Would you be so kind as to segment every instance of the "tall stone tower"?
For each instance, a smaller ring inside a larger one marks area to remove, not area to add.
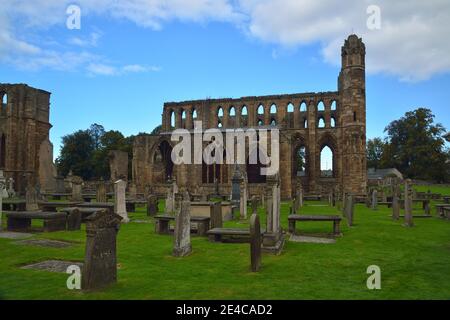
[[[49,131],[52,126],[49,122],[50,98],[49,92],[31,87],[25,84],[0,84],[0,98],[1,102],[0,115],[0,170],[4,171],[8,179],[14,179],[15,191],[24,194],[28,181],[34,185],[39,185],[42,191],[51,191],[55,186],[55,178],[56,172],[53,163],[53,146],[49,140]]]
[[[365,85],[365,46],[362,39],[353,34],[349,36],[341,50],[342,65],[338,81],[338,87],[340,98],[340,106],[341,110],[340,117],[341,129],[342,131],[340,135],[341,139],[342,153],[341,161],[342,171],[341,184],[344,191],[363,195],[366,191],[367,177],[366,150],[366,108]]]

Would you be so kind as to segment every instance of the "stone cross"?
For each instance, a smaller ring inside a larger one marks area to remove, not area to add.
[[[212,204],[210,204],[210,223],[211,229],[218,228],[222,228],[223,226],[222,208],[222,204],[220,201]]]
[[[117,268],[116,245],[116,238],[122,217],[115,214],[112,215],[105,210],[103,210],[93,214],[86,218],[86,232],[87,236],[85,258],[82,270],[82,290],[94,290],[103,288],[117,281]]]
[[[100,203],[105,203],[107,202],[107,198],[106,187],[105,183],[102,179],[97,185],[96,194],[96,201]]]
[[[408,179],[405,182],[404,198],[404,203],[405,213],[404,218],[405,216],[405,223],[404,225],[408,227],[412,227],[414,226],[413,222],[412,209],[412,194],[411,181],[412,180]]]
[[[115,193],[114,202],[114,213],[122,217],[122,222],[127,223],[130,221],[126,210],[126,187],[127,183],[123,180],[120,179],[114,183],[114,189]]]
[[[158,199],[156,195],[149,195],[147,198],[147,216],[153,216],[157,214],[158,212]]]
[[[353,196],[351,195],[347,195],[345,210],[348,226],[352,226],[353,225],[354,207]]]
[[[3,210],[2,206],[3,202],[3,198],[1,195],[6,186],[6,180],[3,174],[3,172],[4,171],[0,170],[0,232],[2,229],[2,210]]]
[[[183,200],[181,202],[181,207],[180,211],[176,213],[175,220],[175,228],[174,235],[175,233],[174,241],[173,256],[178,257],[183,257],[188,255],[192,252],[192,248],[190,236],[190,199],[189,195],[186,191],[183,196]]]
[[[377,210],[378,202],[378,192],[375,188],[372,193],[372,208],[373,210]]]
[[[250,218],[250,245],[251,267],[251,272],[258,272],[260,268],[261,264],[261,232],[259,216],[256,214],[252,214]]]

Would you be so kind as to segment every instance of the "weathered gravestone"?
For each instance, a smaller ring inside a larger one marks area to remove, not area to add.
[[[129,199],[132,200],[136,200],[137,198],[137,189],[136,184],[132,183],[129,186]]]
[[[282,233],[280,221],[280,198],[281,194],[280,185],[280,178],[278,174],[270,176],[267,176],[267,197],[266,204],[267,202],[266,210],[267,214],[266,227],[266,231],[263,237],[263,247],[265,251],[277,254],[281,252],[284,243],[284,239]]]
[[[353,197],[352,195],[348,195],[346,200],[345,213],[347,221],[348,226],[352,226],[353,225],[354,209],[354,204]]]
[[[102,179],[98,184],[97,182],[96,195],[96,201],[100,203],[105,203],[107,202],[107,198],[106,185],[104,181]]]
[[[2,213],[3,201],[3,197],[1,196],[2,192],[6,187],[6,180],[3,174],[3,172],[4,171],[0,170],[0,232],[2,229]]]
[[[241,185],[240,204],[240,218],[243,219],[247,219],[247,187],[244,181],[243,183],[242,181]]]
[[[392,200],[392,218],[395,220],[399,220],[400,212],[400,207],[399,198],[397,194],[394,194]]]
[[[405,181],[404,194],[404,200],[405,220],[405,224],[403,224],[407,227],[412,227],[414,226],[413,222],[412,207],[413,202],[412,201],[412,194],[411,181],[412,180],[408,179]]]
[[[192,248],[190,236],[190,199],[189,195],[186,191],[183,196],[183,200],[181,202],[181,206],[180,210],[176,214],[175,219],[175,223],[173,256],[178,257],[183,257],[188,255],[192,252]]]
[[[259,217],[257,214],[253,214],[250,218],[250,248],[251,264],[251,268],[252,272],[258,272],[260,268],[261,264],[261,230]]]
[[[375,188],[372,193],[372,210],[377,210],[378,204],[378,192]]]
[[[258,200],[256,196],[253,196],[251,200],[252,215],[253,214],[258,214]]]
[[[117,281],[117,268],[116,245],[116,237],[119,230],[120,221],[123,220],[121,216],[114,214],[110,214],[103,210],[91,215],[87,219],[86,231],[87,237],[85,258],[82,273],[82,289],[87,290],[94,290],[103,288]]]
[[[77,208],[68,208],[64,211],[67,212],[67,230],[72,231],[79,230],[81,229],[82,215],[79,209]]]
[[[210,204],[210,223],[211,229],[218,228],[222,228],[223,226],[222,207],[222,206],[221,202],[216,202],[212,204]]]
[[[37,192],[36,187],[29,183],[26,187],[26,211],[35,211],[39,210],[38,204],[37,201]]]
[[[72,176],[70,179],[70,181],[72,189],[72,195],[71,197],[72,201],[83,201],[82,192],[82,187],[83,181],[81,177],[76,176]]]
[[[156,195],[149,195],[147,199],[147,216],[153,216],[157,214],[158,212],[158,199]]]
[[[122,222],[127,223],[130,221],[126,210],[126,185],[127,183],[123,180],[120,179],[114,183],[115,198],[114,199],[114,213],[122,217]]]

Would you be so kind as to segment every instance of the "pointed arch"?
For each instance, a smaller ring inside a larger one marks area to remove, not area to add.
[[[270,108],[270,114],[276,114],[277,112],[277,107],[275,103],[273,103]]]
[[[318,105],[317,106],[317,111],[325,111],[325,106],[323,102],[324,101],[319,101]]]
[[[257,112],[258,115],[264,115],[264,107],[261,103],[258,107]]]
[[[290,102],[287,106],[287,112],[289,113],[293,113],[294,111],[294,105]]]
[[[307,105],[305,101],[302,101],[300,105],[300,112],[307,112]]]

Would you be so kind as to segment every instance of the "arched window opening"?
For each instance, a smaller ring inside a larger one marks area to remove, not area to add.
[[[331,108],[332,112],[333,111],[337,109],[337,106],[336,101],[332,101]]]
[[[236,115],[235,108],[232,106],[229,110],[229,115],[233,117],[234,116]]]
[[[318,121],[318,128],[325,128],[325,122],[323,118],[321,116]]]
[[[321,101],[320,101],[317,106],[317,111],[325,111],[325,106],[323,102]]]
[[[270,114],[276,114],[277,112],[277,106],[274,104],[272,104],[270,108]]]
[[[183,110],[181,115],[182,121],[182,128],[186,128],[186,111]]]
[[[222,107],[219,107],[217,114],[219,118],[222,118],[223,116],[223,111]]]
[[[336,127],[336,122],[334,117],[331,117],[331,119],[330,123],[331,127],[334,127],[332,128]]]
[[[294,175],[298,177],[302,177],[306,176],[306,150],[305,146],[301,146],[299,147],[298,147],[294,155],[295,159],[294,160]]]
[[[273,118],[271,120],[271,126],[276,126],[277,125],[276,120],[277,119]]]
[[[264,113],[264,108],[262,104],[260,105],[259,106],[257,110],[258,115],[263,115]]]
[[[156,170],[157,177],[155,177],[158,182],[163,183],[167,182],[167,180],[171,179],[173,174],[173,168],[174,164],[173,164],[171,156],[172,152],[172,148],[167,141],[163,141],[158,147],[153,157],[155,163],[160,163],[162,166],[162,170]]]
[[[331,149],[331,148],[326,145],[322,149],[320,155],[320,168],[321,176],[324,177],[332,177],[333,175],[333,160],[334,155]]]
[[[175,128],[175,114],[172,110],[170,113],[170,124],[172,128]]]
[[[294,112],[294,105],[291,103],[289,103],[287,107],[287,112]]]
[[[6,105],[8,101],[7,102],[8,98],[8,97],[6,93],[5,92],[2,96],[2,104]]]
[[[300,106],[300,112],[306,112],[307,110],[307,106],[305,102],[302,102]]]
[[[193,109],[192,116],[193,119],[197,119],[198,117],[197,110],[195,109]]]
[[[264,124],[264,123],[260,118],[258,121],[258,126],[263,126]]]
[[[248,112],[247,111],[247,107],[245,105],[242,107],[241,114],[243,116],[247,116]]]
[[[308,128],[308,120],[305,118],[303,122],[303,126],[304,128]]]
[[[244,106],[246,105],[242,106],[241,113],[242,121],[241,125],[243,126],[247,126],[248,122],[248,111],[246,106]]]
[[[220,120],[218,122],[218,128],[222,128],[223,126]]]

